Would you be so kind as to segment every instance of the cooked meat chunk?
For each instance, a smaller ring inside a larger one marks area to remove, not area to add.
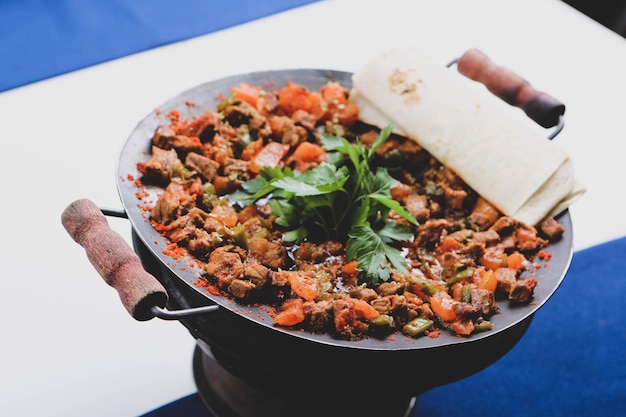
[[[354,288],[350,290],[349,295],[354,298],[362,300],[369,302],[377,298],[379,296],[374,289],[359,286]]]
[[[522,279],[516,281],[513,285],[509,292],[509,299],[513,301],[521,303],[525,303],[529,302],[532,297],[536,283],[537,285],[536,279],[532,278]]]
[[[271,271],[270,269],[270,273],[271,285],[275,287],[285,287],[289,285],[289,281],[290,271],[283,270],[275,271]]]
[[[235,178],[240,181],[244,181],[249,179],[249,170],[248,172],[249,163],[248,161],[227,157],[224,162],[223,171],[224,175],[230,178]]]
[[[496,310],[496,306],[495,297],[493,292],[488,290],[476,288],[472,288],[470,291],[470,295],[471,303],[474,307],[478,308],[483,316],[487,316],[492,314]]]
[[[498,290],[508,294],[511,290],[515,284],[517,280],[517,273],[515,269],[509,268],[499,268],[495,270],[495,274],[497,281],[497,288]]]
[[[236,298],[241,299],[245,299],[249,298],[250,294],[256,287],[256,286],[253,282],[246,280],[235,278],[231,282],[227,290]]]
[[[512,232],[515,227],[519,225],[519,222],[513,218],[508,216],[502,216],[492,225],[490,229],[496,231],[501,237]]]
[[[479,243],[486,245],[492,245],[500,241],[500,235],[494,230],[490,229],[488,230],[474,233],[471,238],[474,242]]]
[[[316,118],[311,114],[303,110],[296,110],[292,115],[292,120],[297,124],[301,126],[310,131],[314,129],[316,122]]]
[[[462,209],[465,202],[468,196],[467,191],[460,189],[454,188],[443,184],[444,195],[447,205],[452,209],[458,210]]]
[[[431,247],[438,243],[444,230],[452,230],[454,226],[448,219],[430,219],[419,227],[415,242],[415,246],[420,247]]]
[[[142,168],[144,176],[144,181],[159,184],[168,184],[174,176],[180,177],[180,172],[183,167],[182,163],[178,157],[178,155],[174,149],[166,150],[157,147],[153,147],[150,159],[144,164]]]
[[[296,258],[305,261],[309,261],[317,264],[323,262],[330,257],[339,255],[343,251],[343,246],[340,242],[328,241],[318,244],[308,241],[304,241],[299,247],[296,252]]]
[[[492,226],[501,215],[497,208],[490,203],[485,199],[481,197],[478,197],[473,208],[471,213],[469,217],[471,221],[480,226],[481,229],[486,229]]]
[[[405,202],[405,206],[408,211],[413,215],[418,222],[423,222],[427,220],[430,216],[430,210],[427,197],[424,195],[414,194],[410,194],[407,198]]]
[[[178,182],[171,182],[165,190],[163,194],[159,197],[154,207],[151,212],[151,218],[161,224],[166,225],[178,217],[185,213],[195,205],[195,195],[191,194],[185,184]]]
[[[346,339],[352,339],[361,335],[367,331],[368,325],[356,319],[356,313],[352,302],[342,299],[338,299],[333,302],[333,313],[335,330],[337,334]]]
[[[396,294],[400,293],[404,288],[405,287],[401,284],[397,282],[384,282],[378,286],[378,293],[382,296],[384,296]]]
[[[563,226],[559,223],[558,223],[554,217],[550,216],[543,221],[540,225],[541,232],[547,239],[551,241],[555,241],[559,240],[562,236],[565,230]]]
[[[393,316],[394,320],[397,325],[402,326],[406,324],[418,316],[419,314],[417,310],[418,306],[410,303],[404,295],[399,295],[395,294],[389,296],[390,304],[390,308],[389,313]]]
[[[202,145],[199,138],[195,136],[189,136],[177,134],[171,129],[164,127],[160,127],[155,132],[153,139],[153,144],[157,147],[166,150],[175,149],[182,153],[193,152],[202,152]]]
[[[285,247],[277,243],[273,242],[261,237],[252,237],[248,242],[249,257],[256,260],[260,263],[272,269],[278,269],[284,265],[287,257],[287,252]]]
[[[203,177],[206,181],[213,181],[218,172],[219,164],[211,159],[197,153],[192,152],[187,155],[185,161],[185,165],[192,170],[196,172]]]
[[[250,264],[245,267],[243,274],[245,279],[250,280],[257,287],[261,288],[267,285],[270,281],[270,270],[266,267],[260,264]]]
[[[537,249],[545,244],[545,241],[537,235],[537,231],[534,227],[526,226],[524,227],[518,227],[514,234],[517,240],[517,246],[520,251],[536,251]]]
[[[377,298],[371,301],[370,304],[381,314],[386,314],[390,312],[391,308],[391,300],[389,296],[385,296],[383,297]]]
[[[333,303],[330,301],[308,301],[303,303],[304,314],[309,325],[312,331],[318,333],[326,332],[333,323]]]
[[[244,269],[243,263],[239,254],[234,252],[230,252],[227,247],[223,247],[217,249],[212,252],[205,266],[205,269],[207,273],[217,279],[218,286],[223,289],[227,289],[233,280],[240,277],[243,273]]]

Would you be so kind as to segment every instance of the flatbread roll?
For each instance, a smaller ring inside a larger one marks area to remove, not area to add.
[[[547,216],[566,208],[572,197],[582,192],[574,176],[573,163],[564,151],[529,126],[529,122],[519,110],[498,99],[481,86],[412,49],[386,51],[353,75],[353,92],[351,100],[360,107],[360,117],[364,122],[380,127],[392,124],[396,132],[415,140],[442,163],[456,172],[465,182],[502,212],[530,225],[535,225]]]

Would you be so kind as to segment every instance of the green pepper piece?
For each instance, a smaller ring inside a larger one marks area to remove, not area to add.
[[[467,303],[471,303],[471,285],[463,285],[461,291],[461,298],[463,302]]]
[[[417,284],[419,287],[425,294],[430,296],[435,294],[440,291],[439,287],[423,278],[421,278],[415,275],[409,275],[408,279],[409,283],[413,284]]]
[[[412,337],[417,336],[423,333],[432,327],[434,323],[432,320],[418,317],[414,319],[403,327],[403,332],[408,335]]]
[[[481,317],[479,317],[474,325],[476,331],[484,331],[491,330],[493,326],[491,322],[486,320]]]
[[[387,327],[392,325],[393,323],[393,317],[385,314],[380,314],[380,315],[371,320],[371,324],[378,327]]]
[[[244,227],[241,223],[239,223],[233,227],[230,228],[226,227],[222,228],[217,231],[227,238],[232,241],[238,246],[247,249],[248,245],[247,235],[246,231]]]
[[[475,268],[473,267],[468,267],[464,265],[460,265],[462,266],[457,267],[453,275],[446,279],[446,284],[451,285],[464,279],[472,276],[474,272]]]

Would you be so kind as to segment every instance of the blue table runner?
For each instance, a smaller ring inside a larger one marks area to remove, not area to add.
[[[528,417],[613,417],[626,416],[626,237],[583,250],[575,253],[568,274],[555,294],[537,313],[527,332],[518,344],[495,364],[463,380],[434,389],[420,396],[412,417],[446,417],[459,416],[470,417],[503,416]],[[213,417],[206,410],[197,394],[193,394],[147,413],[142,417]]]
[[[75,70],[174,42],[220,30],[289,9],[311,3],[317,0],[132,0],[0,0],[0,92]]]

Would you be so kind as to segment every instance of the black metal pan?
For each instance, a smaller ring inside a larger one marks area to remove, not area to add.
[[[62,221],[69,234],[86,249],[88,257],[106,282],[117,289],[126,308],[138,321],[157,317],[180,320],[197,337],[204,339],[232,362],[265,369],[309,350],[319,357],[310,364],[310,373],[323,364],[334,363],[358,373],[358,362],[379,352],[384,359],[392,358],[396,366],[415,359],[422,368],[429,361],[449,357],[458,351],[481,353],[484,357],[465,367],[459,361],[452,380],[471,374],[496,360],[513,346],[525,331],[537,310],[552,296],[565,276],[572,257],[572,224],[568,210],[556,218],[566,228],[564,238],[550,246],[551,259],[547,267],[539,269],[535,275],[538,282],[533,303],[524,307],[501,303],[501,313],[492,316],[493,330],[461,338],[445,331],[437,338],[412,338],[397,333],[393,338],[381,339],[371,337],[352,341],[341,340],[326,334],[316,334],[276,327],[266,308],[239,304],[230,299],[212,294],[194,284],[203,271],[190,259],[175,259],[165,254],[168,243],[151,225],[145,207],[155,202],[160,188],[143,185],[148,195],[138,195],[135,180],[141,179],[136,163],[148,160],[153,133],[158,126],[167,122],[166,113],[173,109],[180,111],[182,117],[192,117],[207,109],[214,109],[220,98],[227,95],[232,87],[242,82],[258,85],[283,85],[289,80],[315,89],[329,81],[337,81],[348,88],[351,84],[351,73],[324,69],[290,69],[237,75],[202,84],[182,93],[164,103],[138,123],[122,149],[117,169],[117,185],[123,208],[123,215],[129,219],[135,238],[136,252],[118,235],[109,228],[102,210],[90,201],[80,200],[71,204],[63,214]],[[453,62],[463,74],[486,84],[495,94],[520,107],[532,118],[546,128],[556,126],[556,134],[562,127],[563,105],[545,94],[537,92],[524,80],[500,67],[496,67],[485,57],[472,50]],[[421,391],[449,381],[445,378],[437,382],[406,384],[408,392]],[[281,357],[268,357],[267,342],[280,347]],[[168,291],[187,295],[173,303]],[[484,70],[489,68],[500,76],[496,82]],[[254,353],[242,348],[240,343],[249,343]],[[145,271],[146,263],[151,264],[151,274]],[[172,305],[185,309],[181,312],[172,310]],[[241,340],[240,332],[247,332],[248,337]],[[261,358],[261,351],[265,364],[257,363]],[[532,97],[521,101],[517,96]],[[230,330],[226,324],[239,327]],[[532,94],[517,94],[523,90]],[[213,335],[212,328],[221,333]],[[144,254],[141,260],[136,253]]]

